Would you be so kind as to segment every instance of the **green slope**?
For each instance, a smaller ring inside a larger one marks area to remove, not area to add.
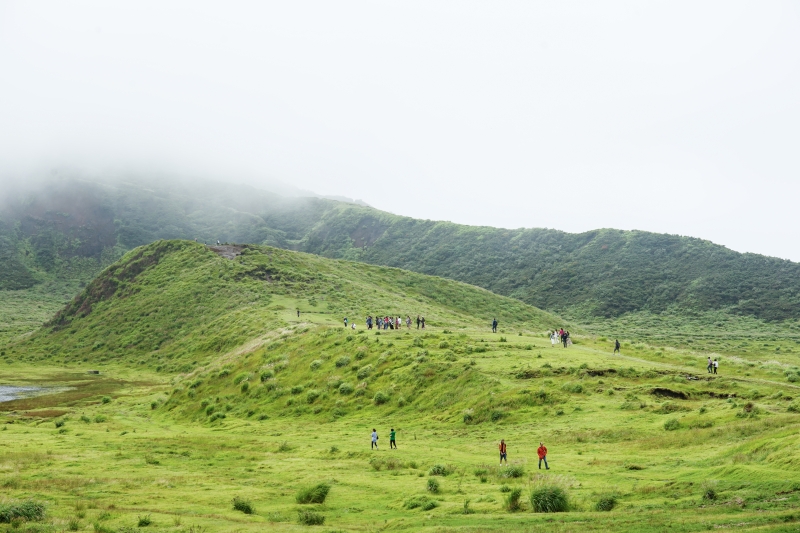
[[[420,220],[392,215],[367,207],[318,198],[285,198],[253,188],[207,182],[184,183],[166,179],[138,183],[116,182],[112,185],[85,181],[61,181],[7,202],[0,210],[0,291],[23,289],[44,281],[84,283],[127,250],[160,239],[176,238],[263,244],[321,255],[390,266],[463,281],[585,323],[605,323],[608,319],[633,314],[708,315],[706,322],[716,324],[715,312],[754,318],[753,328],[763,327],[764,322],[800,320],[800,264],[752,254],[741,254],[700,239],[635,231],[605,229],[576,234],[544,229],[509,230]],[[6,328],[6,336],[19,331]]]
[[[233,260],[195,242],[171,240],[138,247],[107,268],[41,330],[0,350],[0,384],[64,386],[48,395],[1,403],[0,485],[4,488],[3,505],[31,498],[47,502],[47,517],[24,528],[43,532],[94,529],[101,533],[125,533],[138,524],[158,531],[301,531],[303,510],[325,516],[325,531],[405,530],[410,531],[795,531],[800,492],[795,473],[800,462],[800,374],[792,340],[748,344],[746,357],[724,345],[713,356],[721,361],[720,374],[709,375],[705,368],[707,352],[624,341],[622,355],[611,354],[611,340],[578,334],[571,348],[553,347],[541,332],[559,323],[554,316],[479,288],[410,272],[260,246],[219,249]],[[361,320],[366,313],[424,314],[428,328],[365,332]],[[550,515],[532,512],[531,491],[541,486],[560,487],[571,500],[568,512]],[[332,488],[324,504],[298,504],[297,493],[322,481]],[[548,446],[551,471],[538,470],[535,451],[541,440]],[[497,440],[509,442],[510,467],[497,467]],[[232,508],[234,496],[251,502],[256,512],[246,515]],[[380,450],[371,452],[368,438],[373,426],[381,433]],[[388,429],[398,429],[399,450],[386,449]],[[508,510],[506,497],[520,490],[522,508]],[[356,332],[341,325],[343,315],[359,320]],[[501,324],[497,335],[489,332],[489,319],[496,314]],[[596,509],[603,498],[617,502],[611,512]]]

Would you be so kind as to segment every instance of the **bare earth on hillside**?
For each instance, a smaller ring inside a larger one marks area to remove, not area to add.
[[[236,256],[240,255],[243,249],[241,246],[225,245],[221,245],[219,246],[209,246],[209,250],[210,249],[222,257],[233,260]]]

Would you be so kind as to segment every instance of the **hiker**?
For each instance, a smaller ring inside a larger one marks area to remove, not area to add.
[[[421,319],[421,327],[424,331],[425,327],[425,319],[424,315]]]
[[[541,469],[542,460],[544,461],[546,469],[550,469],[546,459],[547,453],[547,449],[541,441],[540,446],[537,450],[537,454],[539,458],[539,469]]]
[[[569,333],[567,330],[566,335],[566,346],[571,346],[573,343]]]
[[[713,365],[712,358],[709,356],[707,360],[707,371],[708,373],[712,373]]]
[[[300,311],[301,310],[297,309],[297,316],[299,319],[300,315]]]
[[[620,346],[621,346],[619,341],[615,339],[615,344],[614,353],[620,353]]]
[[[718,359],[714,359],[713,366],[713,374],[717,374],[719,363],[718,364]]]
[[[497,327],[498,323],[496,318],[494,318],[492,322],[492,332],[495,333],[497,332]]]
[[[566,348],[567,346],[567,333],[562,330],[561,336],[561,340],[563,344],[563,347]]]
[[[406,322],[407,329],[410,329],[411,325],[411,320],[410,315],[407,315]]]
[[[500,458],[500,463],[501,465],[505,459],[507,465],[507,448],[504,439],[501,439],[499,446]]]
[[[218,239],[216,244],[219,246],[221,244],[219,240]]]
[[[393,427],[390,431],[390,449],[397,449],[396,440],[396,433],[394,428]]]
[[[356,330],[356,322],[352,322],[351,324],[351,328],[352,330]]]
[[[368,330],[371,330],[372,328],[372,317],[368,315],[365,322]]]
[[[384,330],[388,330],[389,328],[389,318],[390,317],[386,316],[384,318]]]
[[[371,435],[371,449],[378,449],[378,436],[377,432],[375,428],[373,428],[373,431]]]
[[[344,317],[344,326],[346,329],[348,325],[348,321],[347,317]]]
[[[397,316],[396,319],[396,329],[399,330],[401,329],[402,325],[402,320],[400,316]]]
[[[557,341],[557,331],[555,330],[551,333],[550,337],[551,343],[551,347],[554,347]]]
[[[416,319],[417,330],[418,329],[420,329],[420,324],[421,322],[419,314]]]

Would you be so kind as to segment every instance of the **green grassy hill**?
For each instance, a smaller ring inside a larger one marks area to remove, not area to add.
[[[606,324],[622,317],[634,317],[632,326],[642,329],[654,315],[696,318],[705,330],[734,317],[747,317],[753,330],[772,327],[770,323],[789,322],[796,328],[800,314],[800,264],[752,254],[741,254],[700,239],[635,231],[605,229],[576,234],[544,229],[511,230],[468,226],[396,216],[367,207],[318,198],[286,198],[248,187],[198,181],[189,183],[166,179],[153,179],[149,181],[102,183],[75,180],[59,181],[7,200],[0,210],[0,297],[27,303],[33,313],[14,322],[0,314],[0,336],[17,336],[36,315],[35,309],[57,310],[56,303],[42,295],[54,293],[35,289],[43,283],[57,283],[59,295],[91,280],[98,272],[132,248],[161,239],[174,238],[260,244],[399,268],[463,281],[556,313],[585,324]],[[9,291],[27,291],[22,297]]]
[[[800,488],[795,473],[800,463],[800,375],[794,341],[788,337],[764,343],[730,337],[713,353],[631,339],[616,356],[610,339],[577,333],[572,347],[552,346],[543,331],[561,323],[553,315],[475,287],[409,272],[260,246],[214,249],[188,241],[160,241],[130,252],[106,269],[38,332],[0,348],[0,384],[51,387],[49,394],[0,403],[2,438],[0,449],[0,529],[9,515],[10,530],[127,533],[135,528],[192,533],[224,531],[308,531],[310,522],[325,521],[320,531],[398,530],[403,531],[797,531]],[[425,315],[427,329],[364,331],[365,314]],[[563,494],[568,499],[564,513],[536,513],[542,494]],[[46,514],[23,525],[19,503],[45,503]],[[539,470],[536,449],[541,440],[547,445],[550,470]],[[508,443],[509,465],[497,466],[497,443],[502,437]],[[306,490],[321,484],[326,487],[313,492],[324,503],[303,503]],[[706,373],[706,356],[721,360],[719,375]],[[398,450],[388,450],[388,429],[397,429]],[[372,427],[379,429],[379,450],[369,450]],[[490,333],[489,320],[496,315],[501,325],[498,334]],[[359,322],[355,331],[342,325],[344,315]]]

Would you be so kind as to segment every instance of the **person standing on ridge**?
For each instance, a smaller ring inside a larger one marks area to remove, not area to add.
[[[375,428],[373,428],[373,431],[371,435],[371,449],[378,449],[378,436],[377,432]]]
[[[615,340],[615,344],[614,353],[620,353],[620,343],[616,338]]]
[[[407,314],[406,323],[407,329],[410,329],[412,321],[409,314],[408,316]]]
[[[719,366],[718,359],[714,359],[713,366],[713,374],[717,374],[718,366]]]
[[[421,328],[424,329],[425,329],[425,319],[424,315],[421,319]]]
[[[502,465],[503,461],[505,460],[507,465],[507,448],[504,439],[501,439],[499,446],[500,458],[500,464]]]
[[[713,364],[711,357],[709,356],[707,360],[707,372],[712,374]]]
[[[390,433],[390,449],[397,449],[396,440],[396,433],[394,429],[395,428],[391,428]]]
[[[494,318],[492,322],[492,332],[495,333],[497,332],[497,327],[498,323],[496,318]]]
[[[348,325],[348,321],[347,317],[344,317],[344,326],[346,329]]]
[[[539,458],[539,469],[541,469],[542,460],[544,461],[546,469],[550,469],[546,459],[547,453],[547,449],[541,441],[540,446],[537,450],[537,454]]]
[[[420,329],[420,324],[421,322],[419,314],[416,319],[417,330],[418,329]]]

